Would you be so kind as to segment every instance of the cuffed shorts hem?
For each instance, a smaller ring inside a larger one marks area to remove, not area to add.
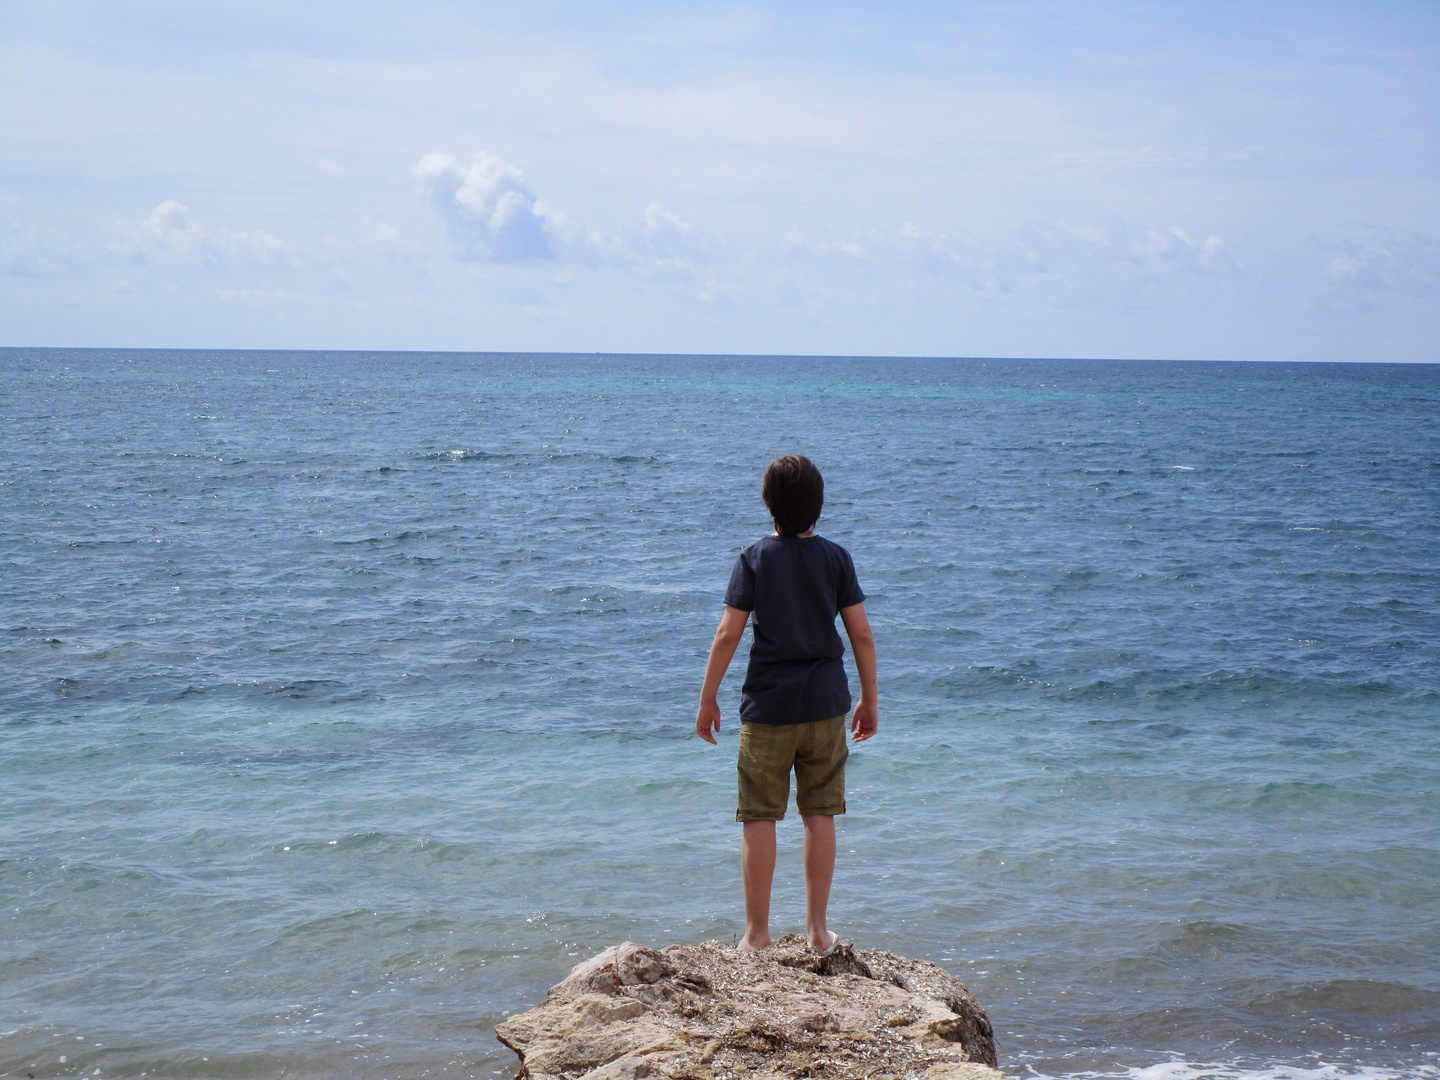
[[[773,816],[762,814],[754,814],[744,817],[738,809],[735,820],[739,823],[754,821],[769,821],[776,822],[784,820],[784,814]],[[841,816],[847,812],[843,809],[837,810],[800,811],[801,818],[820,816],[826,816],[830,817]]]

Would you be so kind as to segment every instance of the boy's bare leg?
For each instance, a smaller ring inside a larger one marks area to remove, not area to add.
[[[768,926],[772,884],[776,858],[775,822],[766,820],[752,820],[743,823],[742,866],[746,914],[746,933],[737,946],[741,952],[756,952],[771,945]]]
[[[836,838],[834,818],[826,814],[803,817],[805,833],[804,853],[807,899],[807,940],[812,947],[823,950],[829,948],[835,938],[827,929],[826,919],[836,857]]]

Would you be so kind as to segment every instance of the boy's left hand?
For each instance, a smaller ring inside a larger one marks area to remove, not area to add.
[[[878,710],[875,703],[862,700],[856,707],[853,714],[851,723],[852,741],[857,742],[865,741],[875,735],[878,728]]]
[[[696,733],[699,737],[712,744],[718,744],[713,732],[720,731],[721,721],[721,712],[717,702],[702,702],[698,710],[696,720]]]

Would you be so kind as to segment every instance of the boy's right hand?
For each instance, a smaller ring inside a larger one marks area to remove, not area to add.
[[[855,708],[851,721],[852,741],[856,742],[865,741],[876,734],[878,727],[878,709],[875,703],[862,700]]]
[[[702,701],[697,712],[696,723],[696,733],[699,737],[712,744],[718,744],[713,732],[720,731],[721,721],[721,714],[717,701]]]

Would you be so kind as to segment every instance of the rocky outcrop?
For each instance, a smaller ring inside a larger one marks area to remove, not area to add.
[[[661,1080],[719,1080],[731,1077],[998,1080],[993,1034],[985,1012],[966,988],[937,965],[881,951],[857,951],[847,944],[822,959],[799,936],[791,934],[760,954],[745,954],[716,942],[658,950],[629,942],[612,947],[575,967],[538,1008],[507,1019],[495,1029],[500,1040],[520,1055],[523,1080]]]

